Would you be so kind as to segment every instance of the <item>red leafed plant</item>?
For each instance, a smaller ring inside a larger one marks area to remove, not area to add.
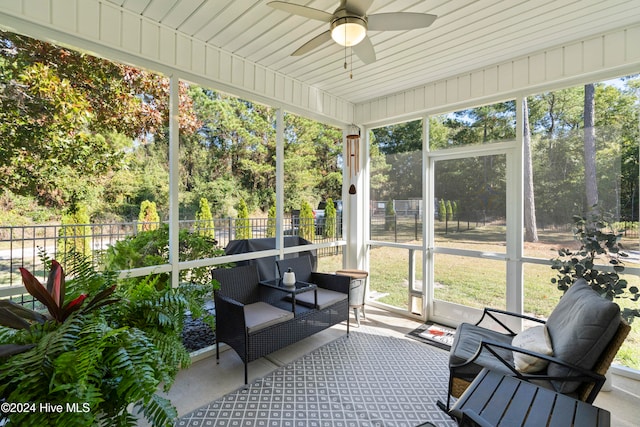
[[[82,294],[65,304],[65,275],[62,267],[56,260],[52,260],[46,287],[25,268],[20,268],[23,283],[27,291],[47,308],[49,316],[7,300],[0,300],[0,325],[14,329],[29,329],[33,323],[43,324],[47,321],[52,320],[58,323],[62,323],[74,312],[80,310],[86,312],[117,301],[110,297],[115,290],[115,285],[108,287],[97,294],[87,305],[83,304],[88,295]],[[23,352],[33,347],[33,345],[0,344],[0,358]]]

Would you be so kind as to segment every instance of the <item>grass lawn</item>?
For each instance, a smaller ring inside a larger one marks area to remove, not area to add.
[[[439,299],[479,308],[487,306],[505,309],[506,293],[506,267],[505,262],[443,254],[435,254],[435,297]],[[389,247],[373,247],[370,252],[370,289],[385,295],[379,301],[404,309],[408,307],[407,276],[409,250]],[[546,317],[552,311],[562,294],[550,280],[556,273],[548,265],[524,264],[524,312],[539,317]],[[503,227],[485,227],[455,234],[437,234],[436,246],[500,253],[505,252]],[[541,231],[539,243],[526,243],[524,250],[526,256],[549,260],[557,254],[556,250],[561,247],[570,247],[575,245],[570,231]],[[635,369],[640,369],[640,318],[632,323],[632,330],[617,356],[617,362]],[[319,269],[323,271],[334,271],[341,268],[341,256],[319,258]],[[422,253],[416,250],[416,280],[422,280]],[[623,307],[639,306],[628,299],[616,299],[616,303]],[[640,286],[640,277],[628,274],[626,278],[631,285]],[[630,241],[626,247],[637,247],[637,240]]]

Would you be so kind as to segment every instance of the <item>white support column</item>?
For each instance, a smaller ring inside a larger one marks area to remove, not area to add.
[[[520,95],[516,100],[516,133],[517,149],[507,151],[506,188],[506,218],[507,222],[506,239],[507,262],[506,271],[506,310],[518,313],[523,313],[523,269],[522,265],[524,230],[523,218],[524,206],[523,194],[524,190],[523,163],[523,108],[522,103],[523,99]]]
[[[364,178],[369,175],[369,152],[368,148],[369,142],[367,129],[360,129],[360,137],[356,153],[347,149],[347,144],[351,143],[346,139],[347,131],[343,132],[343,157],[344,161],[343,174],[343,220],[344,234],[346,238],[345,254],[343,258],[343,268],[359,269],[368,271],[368,263],[366,257],[365,245],[368,238],[369,222],[369,211],[368,207],[369,193],[369,180]],[[353,159],[350,162],[350,154],[354,154],[357,164],[355,168]],[[352,186],[355,190],[355,194],[349,194]]]
[[[169,262],[171,266],[171,286],[176,288],[179,284],[179,79],[174,75],[170,77],[169,116]]]
[[[280,252],[279,256],[283,259],[284,237],[284,228],[283,224],[284,218],[284,113],[282,108],[278,108],[276,111],[276,235],[276,247]]]
[[[433,170],[429,153],[429,116],[425,116],[422,120],[423,126],[422,161],[423,174],[422,179],[422,196],[423,228],[422,232],[423,242],[423,294],[424,306],[423,317],[426,321],[433,313],[434,301],[434,259],[433,248],[434,244],[433,227],[435,215],[434,196],[434,179]]]

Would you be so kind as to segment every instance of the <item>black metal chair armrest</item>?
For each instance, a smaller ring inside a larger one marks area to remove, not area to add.
[[[484,350],[488,351],[501,363],[512,372],[514,376],[525,381],[538,380],[542,380],[562,382],[593,382],[594,386],[586,401],[591,404],[603,385],[605,380],[604,376],[576,365],[554,357],[507,344],[487,340],[483,340],[475,354],[464,363],[450,366],[457,367],[464,366],[474,362]],[[496,347],[536,357],[547,361],[570,369],[577,372],[579,375],[557,376],[551,376],[544,373],[533,373],[529,374],[520,372],[502,357],[491,347]]]
[[[521,314],[498,309],[485,307],[482,315],[480,319],[474,324],[478,327],[487,316],[492,319],[506,330],[510,335],[514,336],[518,334],[506,325],[496,316],[493,314],[499,314],[508,316],[537,322],[543,324],[547,323],[545,320]]]
[[[351,281],[350,277],[346,276],[326,273],[312,272],[311,277],[312,282],[315,283],[318,287],[334,291],[348,294]]]

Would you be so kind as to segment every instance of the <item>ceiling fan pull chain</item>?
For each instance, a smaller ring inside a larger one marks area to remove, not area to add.
[[[343,66],[346,71],[347,68],[347,49],[345,45],[344,52],[344,62]]]
[[[350,79],[354,78],[353,77],[353,48],[350,48]]]
[[[344,69],[347,70],[347,46],[345,43],[344,50]],[[345,32],[345,40],[347,35],[346,25],[344,26]]]

